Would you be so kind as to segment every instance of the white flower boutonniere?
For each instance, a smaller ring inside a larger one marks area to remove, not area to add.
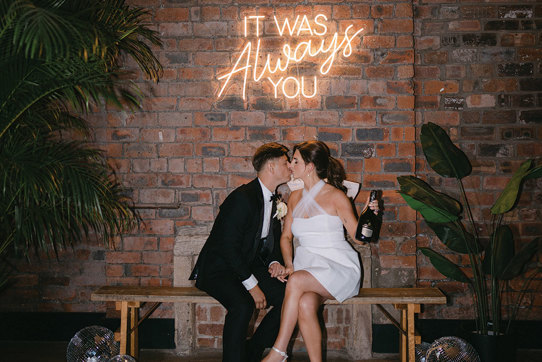
[[[276,218],[280,221],[287,213],[287,204],[280,199],[278,201],[277,199],[276,209],[276,213],[272,216]]]

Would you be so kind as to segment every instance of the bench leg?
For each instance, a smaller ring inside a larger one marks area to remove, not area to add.
[[[407,332],[408,336],[408,361],[415,362],[415,338],[416,340],[415,331],[415,313],[420,312],[420,306],[413,304],[408,304],[407,311],[407,324],[408,328]]]
[[[127,343],[128,321],[128,302],[123,301],[121,302],[117,302],[116,305],[117,310],[120,309],[121,313],[120,336],[120,354],[122,355],[126,354],[127,350]]]
[[[119,339],[120,345],[120,354],[123,355],[127,354],[129,347],[130,355],[137,359],[139,350],[138,347],[138,314],[140,303],[138,302],[133,302],[121,301],[116,303],[116,309],[121,311],[120,335]]]
[[[401,362],[415,362],[415,347],[416,343],[420,343],[421,338],[416,335],[415,324],[415,314],[420,312],[420,304],[399,304],[393,306],[401,312],[401,319],[400,324],[401,330],[405,333],[400,333],[400,348]]]
[[[130,307],[130,332],[131,330],[130,337],[130,355],[136,359],[139,359],[138,354],[139,350],[138,345],[138,324],[139,318],[138,314],[139,306],[139,302],[137,306]]]
[[[407,341],[408,341],[407,337],[404,333],[400,333],[400,346],[401,362],[408,362],[407,357],[407,345],[408,347]],[[401,309],[401,328],[403,331],[407,331],[408,327],[407,318],[407,312],[405,309]]]

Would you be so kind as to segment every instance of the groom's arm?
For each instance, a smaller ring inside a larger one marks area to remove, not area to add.
[[[213,231],[219,234],[214,237],[222,243],[219,247],[221,255],[225,261],[232,269],[241,282],[250,278],[252,274],[248,262],[245,257],[242,250],[243,242],[247,227],[250,223],[252,216],[249,200],[242,192],[234,192],[229,195],[221,206],[216,222],[218,223],[216,230]]]

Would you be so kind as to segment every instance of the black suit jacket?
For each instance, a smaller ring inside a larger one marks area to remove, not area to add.
[[[190,279],[197,279],[196,286],[205,284],[206,278],[210,278],[218,273],[233,273],[241,282],[249,278],[255,265],[261,266],[263,262],[259,260],[258,251],[260,244],[263,219],[263,193],[259,182],[257,178],[248,183],[239,187],[229,194],[221,206],[209,236],[198,258]],[[270,226],[273,230],[272,235],[274,244],[272,253],[265,262],[277,261],[282,263],[280,247],[281,223],[274,217]]]

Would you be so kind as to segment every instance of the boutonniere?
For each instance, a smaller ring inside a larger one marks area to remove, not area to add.
[[[287,207],[286,203],[282,200],[282,198],[280,194],[276,194],[278,195],[273,195],[272,199],[276,204],[276,211],[273,217],[280,221],[287,213]]]

